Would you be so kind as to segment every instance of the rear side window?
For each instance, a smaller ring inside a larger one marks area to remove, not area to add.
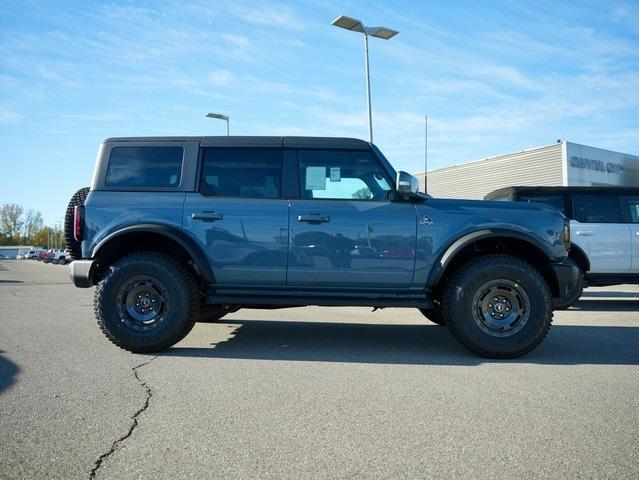
[[[631,196],[627,198],[627,203],[629,211],[630,216],[632,223],[639,223],[639,196]]]
[[[564,199],[562,195],[545,195],[543,194],[533,195],[527,194],[529,195],[519,195],[519,201],[531,203],[539,203],[547,205],[552,207],[564,213]]]
[[[204,148],[202,172],[200,184],[200,192],[205,195],[231,197],[276,198],[280,197],[282,170],[282,151],[278,149],[227,148]]]
[[[584,223],[622,223],[619,199],[617,195],[574,194],[572,197],[573,201],[573,215],[575,220]]]
[[[158,188],[165,187],[176,187],[180,185],[183,157],[183,148],[171,146],[129,146],[125,147],[114,147],[111,151],[105,179],[105,184],[110,187],[154,187]]]

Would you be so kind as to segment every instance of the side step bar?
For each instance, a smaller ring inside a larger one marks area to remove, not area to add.
[[[432,308],[432,300],[425,294],[366,293],[342,292],[329,293],[325,292],[312,292],[250,291],[218,289],[207,292],[206,304],[252,305],[295,306],[305,306],[309,305],[324,306],[359,306],[382,307]]]

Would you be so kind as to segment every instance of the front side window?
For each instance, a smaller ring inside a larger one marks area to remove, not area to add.
[[[180,185],[183,157],[183,148],[172,146],[129,146],[125,147],[114,147],[111,151],[105,179],[105,184],[110,187],[122,187],[126,188],[137,187],[176,187]]]
[[[562,195],[535,194],[530,194],[526,195],[519,195],[519,201],[531,203],[538,203],[545,204],[554,208],[564,213],[564,199]]]
[[[573,215],[575,220],[584,223],[621,223],[621,214],[618,195],[577,194],[572,195],[573,203]]]
[[[630,216],[632,223],[639,223],[639,196],[630,196],[626,198]]]
[[[298,154],[301,194],[302,199],[332,199],[385,201],[392,190],[391,183],[382,169],[378,161],[370,152],[361,151],[319,150],[300,150]]]
[[[232,197],[279,198],[281,189],[282,165],[282,151],[278,149],[234,148],[204,148],[202,172],[200,186],[200,191],[203,195]]]

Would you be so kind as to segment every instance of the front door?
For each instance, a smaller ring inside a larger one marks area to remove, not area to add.
[[[412,203],[402,200],[390,201],[392,180],[384,171],[378,160],[369,150],[298,150],[298,165],[301,199],[291,201],[287,283],[288,287],[303,286],[317,286],[329,288],[403,288],[411,285],[414,271],[416,238],[416,210]]]

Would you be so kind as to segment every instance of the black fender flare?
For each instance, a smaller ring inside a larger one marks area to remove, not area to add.
[[[467,233],[452,241],[435,262],[428,279],[428,286],[434,286],[438,284],[444,272],[455,256],[467,246],[477,241],[489,238],[506,237],[524,241],[533,245],[545,254],[549,262],[554,261],[555,257],[551,249],[535,238],[524,233],[513,230],[503,229],[483,229]]]
[[[176,242],[185,250],[192,260],[198,272],[204,281],[208,283],[214,283],[214,275],[206,256],[195,240],[175,227],[162,224],[143,223],[122,227],[110,233],[95,246],[92,252],[92,258],[99,258],[101,250],[113,240],[125,235],[133,233],[151,233],[160,235]]]

